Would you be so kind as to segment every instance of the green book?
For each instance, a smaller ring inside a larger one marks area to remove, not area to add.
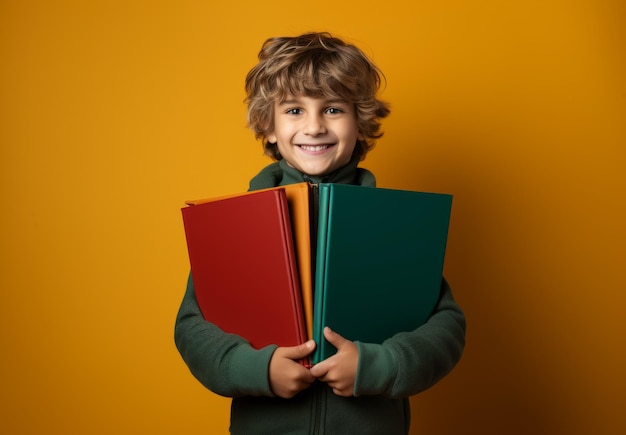
[[[313,338],[318,344],[313,356],[313,364],[317,363],[334,354],[337,350],[322,336],[325,325],[349,340],[379,344],[399,332],[411,331],[423,324],[430,316],[439,298],[452,202],[452,195],[347,185],[320,183],[319,188],[319,209],[313,315]]]

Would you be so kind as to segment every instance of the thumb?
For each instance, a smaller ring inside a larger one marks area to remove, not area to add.
[[[281,356],[291,359],[295,360],[304,358],[312,352],[315,348],[315,343],[312,339],[302,344],[296,346],[286,347],[281,348]]]
[[[344,343],[348,341],[347,339],[346,339],[342,336],[334,331],[329,327],[325,327],[324,331],[324,335],[328,342],[332,344],[335,348],[339,349]]]

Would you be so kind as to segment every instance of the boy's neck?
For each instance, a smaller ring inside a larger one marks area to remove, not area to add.
[[[314,184],[325,183],[341,183],[350,184],[354,183],[356,170],[359,160],[353,157],[347,164],[331,173],[322,175],[309,175],[301,172],[287,163],[284,159],[279,161],[279,165],[283,173],[283,179],[281,182],[282,185],[296,183],[304,181]]]

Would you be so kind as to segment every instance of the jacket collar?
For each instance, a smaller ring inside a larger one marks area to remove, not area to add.
[[[326,183],[355,184],[360,184],[364,181],[363,178],[367,178],[367,184],[375,184],[375,180],[373,176],[369,171],[357,167],[359,162],[358,158],[353,157],[349,163],[329,174],[322,176],[312,176],[302,173],[296,169],[288,165],[284,159],[278,162],[279,166],[282,170],[283,176],[280,185],[292,184],[302,182],[308,182],[313,184]],[[366,175],[367,174],[371,175],[371,180]]]
[[[288,165],[286,161],[282,159],[267,166],[257,175],[250,182],[250,190],[254,190],[304,182],[315,184],[322,183],[335,183],[361,185],[371,187],[375,187],[376,183],[375,177],[369,170],[362,168],[358,168],[359,159],[353,157],[349,163],[330,174],[321,177],[311,176],[302,173],[296,169]]]

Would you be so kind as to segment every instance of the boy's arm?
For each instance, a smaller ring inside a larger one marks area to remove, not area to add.
[[[366,395],[383,395],[391,397],[407,397],[418,393],[432,386],[449,373],[460,359],[464,348],[466,324],[464,314],[455,301],[447,281],[443,278],[441,287],[440,298],[433,314],[426,323],[413,331],[400,333],[395,335],[381,344],[362,343],[356,342],[359,352],[359,362],[354,391],[355,396]]]
[[[204,320],[196,300],[192,279],[190,274],[185,294],[177,316],[175,327],[175,343],[183,359],[194,376],[206,387],[217,394],[224,396],[231,397],[246,395],[255,395],[272,396],[268,378],[269,363],[276,346],[269,346],[260,350],[256,350],[250,346],[246,340],[234,334],[227,334],[215,325]]]

